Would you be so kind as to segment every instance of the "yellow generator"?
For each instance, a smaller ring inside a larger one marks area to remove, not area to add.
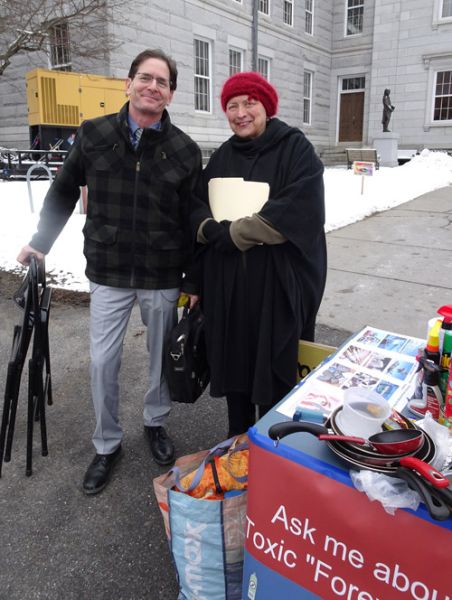
[[[26,73],[26,86],[31,148],[44,150],[55,149],[69,149],[75,131],[82,121],[104,115],[118,112],[126,100],[124,80],[91,74],[57,71],[38,68]]]

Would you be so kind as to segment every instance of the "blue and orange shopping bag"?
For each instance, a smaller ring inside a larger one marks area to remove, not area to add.
[[[247,493],[248,458],[248,440],[246,435],[232,437],[211,449],[179,458],[170,472],[153,479],[154,491],[162,514],[166,533],[176,569],[180,589],[178,600],[206,599],[211,600],[241,600],[241,594],[244,548]]]

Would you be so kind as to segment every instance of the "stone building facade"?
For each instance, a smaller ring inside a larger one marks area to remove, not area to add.
[[[200,145],[206,155],[230,135],[219,101],[222,83],[231,73],[256,67],[275,85],[280,95],[279,116],[290,124],[301,128],[319,150],[344,146],[370,146],[381,132],[382,98],[385,88],[390,89],[392,102],[396,107],[391,120],[391,130],[399,133],[399,147],[452,148],[452,0],[411,0],[407,2],[388,0],[159,0],[131,1],[127,5],[128,24],[117,14],[109,26],[122,43],[105,64],[96,64],[96,73],[125,79],[132,58],[146,47],[161,47],[176,59],[179,69],[179,84],[170,109],[174,122],[188,132]],[[46,55],[30,54],[16,57],[0,79],[0,146],[26,148],[30,142],[29,137],[25,88],[25,73],[34,67],[49,67]],[[86,66],[77,59],[76,49],[71,50],[71,69],[84,72]]]

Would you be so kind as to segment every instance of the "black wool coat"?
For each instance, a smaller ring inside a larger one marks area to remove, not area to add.
[[[146,289],[161,289],[177,287],[181,284],[182,273],[187,270],[192,257],[193,242],[189,230],[189,214],[200,200],[201,153],[194,141],[171,123],[168,113],[164,111],[161,123],[161,130],[145,129],[137,149],[132,146],[129,135],[127,102],[118,114],[109,115],[84,122],[79,129],[73,146],[45,199],[37,231],[29,244],[36,249],[47,254],[77,204],[81,186],[88,185],[87,215],[84,230],[84,253],[87,261],[86,274],[90,280],[107,286]],[[184,289],[189,292],[196,292],[194,285],[186,281]]]
[[[324,292],[327,266],[326,245],[324,230],[325,215],[323,177],[323,166],[311,144],[300,130],[289,126],[276,118],[269,121],[264,134],[252,140],[243,140],[234,135],[214,153],[204,172],[204,202],[208,204],[208,181],[215,177],[242,177],[246,180],[268,182],[270,186],[269,198],[259,214],[287,239],[284,243],[272,245],[256,245],[245,252],[236,251],[226,254],[208,245],[202,254],[203,272],[201,297],[206,320],[207,340],[211,371],[211,395],[220,396],[236,392],[246,394],[255,405],[274,405],[296,384],[298,339],[313,340],[316,315]]]

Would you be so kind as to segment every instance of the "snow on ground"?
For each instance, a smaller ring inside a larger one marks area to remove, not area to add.
[[[432,152],[426,149],[403,166],[393,168],[383,167],[375,171],[373,176],[365,177],[362,195],[362,177],[343,167],[325,169],[326,219],[325,231],[329,232],[362,219],[375,213],[401,204],[430,191],[452,184],[452,158],[443,152]],[[21,273],[25,270],[15,259],[22,246],[28,243],[35,230],[42,202],[49,185],[48,181],[31,181],[32,200],[30,200],[27,182],[0,181],[0,269]],[[46,258],[46,271],[52,275],[52,285],[71,290],[88,291],[88,283],[84,273],[85,265],[82,230],[85,218],[79,204]]]

